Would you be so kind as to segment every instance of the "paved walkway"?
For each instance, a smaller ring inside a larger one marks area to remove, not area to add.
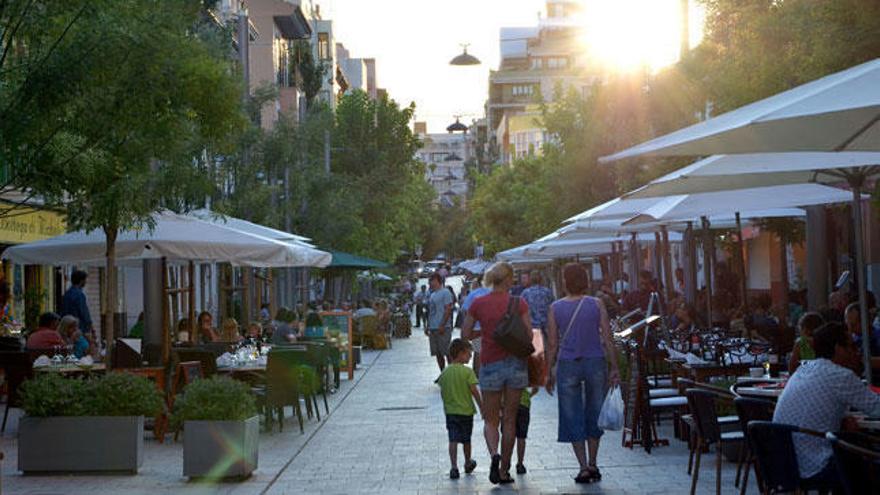
[[[595,485],[577,485],[572,481],[577,464],[568,446],[556,443],[556,399],[542,392],[534,398],[529,442],[525,461],[530,473],[517,477],[517,482],[507,487],[495,487],[488,482],[488,457],[481,434],[482,421],[475,420],[474,453],[479,465],[475,473],[453,482],[447,478],[449,468],[445,427],[438,388],[432,383],[438,374],[435,362],[427,354],[427,339],[419,332],[409,339],[394,341],[393,351],[367,352],[353,382],[344,381],[339,392],[331,397],[331,415],[321,422],[309,421],[305,434],[301,435],[290,417],[283,433],[265,433],[261,436],[259,470],[246,482],[215,485],[189,483],[182,476],[182,444],[147,442],[144,464],[138,476],[51,476],[23,477],[16,470],[15,423],[4,435],[0,449],[7,455],[2,467],[2,494],[205,493],[253,494],[319,493],[324,494],[377,493],[387,494],[520,492],[525,493],[688,493],[691,478],[686,474],[687,450],[682,442],[672,441],[672,446],[655,449],[652,455],[620,447],[620,432],[609,432],[603,440],[599,462],[605,480]],[[714,493],[714,452],[705,459],[698,493]],[[723,494],[739,493],[732,487],[736,465],[724,463]],[[660,433],[669,436],[668,420]],[[752,482],[749,493],[757,492]]]

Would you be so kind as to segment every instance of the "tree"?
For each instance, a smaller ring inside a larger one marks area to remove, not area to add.
[[[201,202],[210,185],[207,170],[213,165],[202,158],[225,150],[228,137],[239,129],[242,121],[239,80],[230,72],[229,61],[215,57],[216,50],[192,33],[202,18],[202,3],[194,0],[119,0],[89,3],[88,14],[75,21],[92,63],[77,72],[76,90],[66,101],[54,102],[55,121],[54,148],[63,151],[64,160],[51,177],[35,175],[28,184],[35,191],[46,195],[49,201],[66,207],[70,227],[88,230],[103,229],[107,243],[107,300],[110,314],[117,312],[115,244],[119,230],[152,224],[152,214],[161,208],[183,209]],[[107,345],[112,346],[112,322]]]

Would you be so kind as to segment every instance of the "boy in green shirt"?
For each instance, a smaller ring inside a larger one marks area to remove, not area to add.
[[[452,467],[449,474],[451,479],[458,479],[460,475],[457,466],[457,446],[461,442],[465,458],[464,469],[467,474],[472,473],[477,464],[471,457],[471,438],[473,427],[473,417],[477,410],[474,406],[474,401],[482,412],[482,403],[480,394],[477,388],[478,381],[472,369],[465,365],[471,360],[472,348],[468,341],[461,339],[454,339],[450,345],[449,352],[452,362],[449,366],[445,368],[436,382],[441,387],[441,395],[443,402],[449,441],[449,454]]]

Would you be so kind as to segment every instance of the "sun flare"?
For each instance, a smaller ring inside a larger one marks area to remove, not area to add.
[[[681,0],[584,0],[582,41],[591,58],[610,68],[621,71],[631,71],[644,68],[652,72],[676,62],[679,56],[682,27]],[[689,43],[692,45],[699,40],[702,32],[702,12],[693,0],[689,9]]]

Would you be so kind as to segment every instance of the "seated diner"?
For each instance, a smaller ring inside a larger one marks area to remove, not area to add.
[[[839,432],[846,412],[853,408],[874,416],[880,415],[880,395],[872,391],[864,384],[856,373],[860,368],[860,356],[857,348],[843,325],[838,323],[826,323],[814,332],[813,345],[816,359],[801,365],[788,381],[778,401],[773,418],[773,422],[788,424],[821,432]],[[833,451],[830,442],[826,439],[797,434],[793,438],[801,479],[834,485],[839,484],[838,472],[833,460]]]
[[[59,332],[69,345],[73,345],[73,353],[76,358],[81,358],[89,353],[90,345],[88,340],[79,329],[79,321],[74,315],[66,315],[61,320],[59,324]]]
[[[50,349],[57,346],[67,346],[61,335],[57,330],[60,319],[56,313],[52,312],[42,313],[39,319],[37,330],[31,333],[27,339],[26,346],[29,349]]]

